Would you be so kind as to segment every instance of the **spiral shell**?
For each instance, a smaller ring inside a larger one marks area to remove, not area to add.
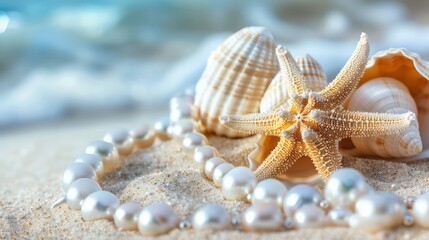
[[[234,34],[227,39],[211,54],[204,72],[197,84],[196,89],[194,117],[197,121],[199,130],[209,133],[231,137],[241,137],[247,135],[223,127],[218,121],[219,117],[225,115],[243,114],[259,112],[259,107],[260,101],[265,91],[279,68],[275,52],[275,44],[272,36],[266,28],[260,27],[247,27]]]
[[[269,86],[261,101],[260,112],[266,112],[271,111],[279,107],[287,108],[289,107],[288,102],[289,96],[287,92],[288,80],[281,77],[281,73],[278,73]],[[309,55],[305,55],[296,58],[295,60],[308,83],[309,87],[312,91],[319,91],[325,88],[328,84],[326,76],[320,64],[313,58]],[[303,157],[289,168],[285,174],[278,177],[291,182],[300,182],[315,183],[320,180],[316,170],[310,158],[308,157]],[[270,136],[260,135],[256,144],[257,145],[256,149],[249,154],[248,159],[251,170],[254,170],[262,163],[276,146],[279,138],[275,136]]]
[[[282,77],[279,71],[273,80],[272,80],[265,93],[261,100],[260,107],[260,112],[267,112],[275,109],[281,107],[288,108],[288,102],[289,96],[287,90],[288,80]],[[318,62],[313,58],[307,54],[306,55],[300,56],[295,59],[299,68],[308,82],[310,88],[314,91],[319,91],[327,86],[327,79],[325,74],[322,68]]]
[[[421,138],[423,146],[423,150],[420,154],[410,157],[401,157],[396,160],[407,161],[421,159],[429,157],[429,63],[421,59],[419,55],[402,48],[392,48],[387,50],[376,53],[368,63],[365,73],[361,80],[361,86],[375,78],[384,77],[388,77],[393,78],[404,84],[408,90],[411,96],[414,100],[417,107],[418,123]],[[400,157],[396,155],[395,157]]]
[[[415,102],[405,85],[396,79],[387,77],[381,77],[370,80],[358,88],[351,97],[347,105],[347,109],[354,111],[374,112],[397,113],[397,114],[411,111],[417,114],[417,107]],[[387,158],[409,157],[418,154],[422,151],[422,144],[420,136],[418,122],[416,121],[409,127],[400,133],[393,135],[381,136],[365,138],[352,138],[352,142],[359,151],[368,155],[379,156]]]

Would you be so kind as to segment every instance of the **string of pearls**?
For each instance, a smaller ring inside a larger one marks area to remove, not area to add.
[[[193,96],[188,91],[170,100],[170,117],[157,122],[153,130],[142,128],[130,130],[118,129],[107,133],[102,140],[95,141],[86,148],[85,152],[66,168],[62,177],[62,187],[65,193],[60,199],[53,204],[52,208],[64,202],[72,209],[80,210],[85,221],[104,219],[113,220],[119,230],[139,230],[143,236],[155,236],[167,233],[175,228],[213,229],[217,230],[228,229],[240,224],[244,231],[278,231],[284,229],[332,226],[359,228],[371,232],[389,229],[402,225],[409,226],[416,223],[420,226],[429,228],[429,192],[416,197],[407,197],[404,202],[392,192],[376,192],[366,182],[363,176],[356,169],[344,168],[333,173],[326,183],[324,190],[324,199],[318,190],[312,186],[301,184],[288,189],[283,183],[275,179],[266,179],[258,183],[251,169],[241,166],[236,167],[222,159],[218,150],[214,147],[209,145],[206,136],[195,131],[192,115]],[[164,142],[172,137],[181,140],[184,150],[192,155],[197,167],[216,187],[221,188],[224,199],[246,201],[252,204],[238,217],[232,217],[224,208],[217,204],[207,204],[194,213],[191,221],[185,219],[181,221],[173,209],[165,203],[153,203],[143,208],[136,202],[120,203],[117,197],[110,192],[102,190],[97,181],[106,173],[113,171],[121,166],[121,158],[139,150],[152,146],[156,138]]]

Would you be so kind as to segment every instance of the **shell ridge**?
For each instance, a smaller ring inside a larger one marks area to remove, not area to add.
[[[219,123],[218,118],[223,115],[238,114],[242,114],[254,112],[258,112],[259,107],[259,103],[272,78],[278,70],[278,66],[275,57],[274,41],[272,36],[265,27],[249,27],[241,30],[235,33],[224,41],[212,54],[205,71],[198,82],[196,90],[196,111],[200,112],[198,121],[203,125],[207,132],[230,137],[241,137],[246,135],[233,130],[225,128]]]

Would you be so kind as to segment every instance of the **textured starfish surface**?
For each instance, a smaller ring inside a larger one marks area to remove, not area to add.
[[[361,38],[353,54],[341,71],[327,87],[319,92],[310,91],[308,84],[290,53],[281,46],[277,47],[276,52],[280,64],[282,77],[289,83],[286,87],[290,97],[287,103],[272,112],[241,115],[225,116],[220,117],[220,122],[226,127],[248,133],[279,136],[280,140],[272,152],[255,171],[256,176],[258,180],[275,177],[283,173],[292,165],[303,156],[309,156],[324,181],[337,169],[341,167],[341,161],[342,157],[339,151],[339,140],[350,137],[367,137],[371,136],[395,134],[406,129],[415,119],[415,114],[411,112],[400,114],[396,114],[361,112],[352,112],[342,108],[344,103],[356,88],[365,69],[369,53],[369,44],[366,34],[362,33]]]

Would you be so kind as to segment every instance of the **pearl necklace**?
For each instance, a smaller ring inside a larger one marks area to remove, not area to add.
[[[417,197],[409,197],[404,201],[391,192],[376,192],[367,184],[363,176],[354,169],[344,168],[333,173],[326,182],[323,199],[319,191],[312,186],[301,184],[295,186],[288,190],[284,184],[275,179],[267,179],[258,183],[253,173],[249,168],[241,166],[236,167],[222,159],[217,149],[209,144],[205,135],[195,131],[191,113],[193,98],[191,94],[185,93],[170,100],[170,118],[159,121],[155,124],[153,130],[142,128],[129,131],[122,129],[112,131],[106,134],[102,140],[95,141],[86,148],[85,152],[65,169],[62,179],[62,188],[66,193],[53,204],[52,208],[66,202],[71,209],[80,210],[85,221],[104,219],[112,219],[119,230],[139,230],[143,236],[156,236],[167,233],[175,228],[213,229],[217,230],[228,229],[240,223],[245,231],[278,231],[284,229],[331,226],[346,226],[363,229],[370,232],[388,229],[402,225],[411,226],[414,222],[423,227],[429,227],[429,192]],[[185,151],[191,154],[198,168],[208,180],[213,181],[214,186],[221,188],[224,199],[249,201],[252,205],[245,210],[240,217],[231,217],[225,209],[217,204],[207,204],[194,213],[191,221],[185,219],[181,221],[173,209],[165,203],[153,203],[142,209],[138,203],[130,202],[121,204],[115,195],[107,191],[103,191],[97,181],[106,173],[117,169],[121,164],[121,158],[140,150],[152,146],[156,138],[164,142],[171,137],[181,140]]]

